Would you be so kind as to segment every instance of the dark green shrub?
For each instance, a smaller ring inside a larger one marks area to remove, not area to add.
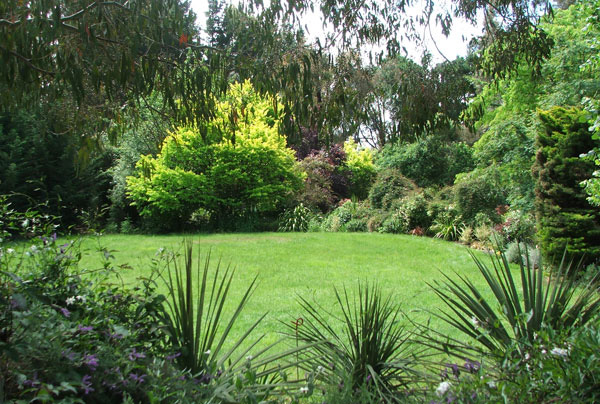
[[[600,257],[600,215],[599,210],[589,204],[585,190],[580,186],[581,182],[591,177],[595,167],[592,161],[581,159],[580,155],[589,151],[595,146],[584,111],[574,108],[567,109],[557,107],[550,110],[538,113],[543,127],[536,140],[538,150],[534,167],[534,175],[536,179],[536,210],[538,222],[538,236],[544,255],[552,260],[557,260],[565,249],[577,259],[585,256],[588,261],[592,261]]]
[[[362,232],[367,231],[369,219],[374,213],[367,202],[355,202],[347,199],[344,203],[329,214],[322,224],[322,229],[326,231],[331,231],[335,232],[339,231]]]
[[[358,219],[358,218],[354,219],[353,217],[345,226],[346,231],[351,232],[364,232],[368,231],[368,225],[367,221],[363,218]]]
[[[394,200],[402,198],[412,193],[417,192],[418,188],[413,182],[401,174],[400,170],[392,169],[383,169],[377,173],[376,179],[369,193],[369,200],[373,208],[386,210],[390,208]]]
[[[10,195],[11,207],[20,212],[34,210],[57,217],[65,227],[78,225],[80,230],[88,230],[82,227],[81,216],[93,217],[97,223],[86,223],[95,227],[102,226],[104,209],[108,202],[106,195],[110,185],[110,177],[106,172],[113,160],[110,153],[98,152],[87,155],[88,162],[79,161],[78,149],[83,147],[77,143],[77,137],[62,133],[53,118],[36,111],[34,105],[31,110],[18,111],[12,114],[0,114],[0,194]],[[81,150],[80,156],[85,155],[85,151]]]
[[[411,179],[420,187],[448,185],[453,183],[456,175],[462,172],[471,171],[474,167],[474,161],[471,147],[461,143],[445,143],[440,136],[429,136],[414,143],[386,146],[378,156],[377,162],[380,167],[399,170],[403,175]]]
[[[428,203],[423,194],[414,194],[405,197],[398,202],[398,210],[403,217],[405,222],[405,226],[409,231],[419,227],[426,229],[430,227],[431,223],[431,219],[428,213]]]
[[[501,185],[506,191],[507,201],[512,207],[526,211],[532,211],[534,206],[535,190],[535,182],[531,172],[531,167],[534,161],[535,149],[534,143],[535,133],[530,122],[523,116],[512,116],[508,119],[502,120],[493,124],[474,145],[474,155],[480,169],[492,166],[496,167],[500,174]]]
[[[408,233],[416,229],[418,233],[422,233],[423,229],[428,229],[431,224],[431,219],[428,210],[429,206],[423,194],[412,194],[393,202],[391,208],[388,213],[384,215],[380,215],[382,221],[378,227],[378,231],[384,233],[392,233],[397,234]]]
[[[405,218],[400,212],[396,211],[386,217],[381,224],[378,229],[379,233],[384,233],[401,234],[406,233],[410,230],[406,227]]]
[[[497,206],[507,203],[500,186],[499,175],[497,171],[487,169],[484,171],[476,170],[463,176],[458,179],[454,187],[454,197],[456,209],[464,222],[470,224],[475,224],[474,219],[479,212],[485,214],[495,223],[500,222],[500,217],[496,211]]]

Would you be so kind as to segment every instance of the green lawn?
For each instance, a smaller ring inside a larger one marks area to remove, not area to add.
[[[269,312],[258,330],[267,334],[266,341],[275,341],[278,337],[277,332],[283,329],[281,322],[289,323],[302,316],[297,300],[298,295],[317,302],[326,309],[335,311],[334,287],[355,290],[359,281],[377,282],[386,294],[391,294],[412,319],[423,321],[431,316],[424,311],[436,311],[444,305],[426,284],[442,279],[441,272],[453,276],[455,272],[465,276],[483,288],[483,281],[464,246],[435,239],[401,235],[365,233],[257,233],[253,234],[188,235],[197,245],[202,255],[211,251],[214,264],[221,257],[222,263],[236,268],[231,303],[237,302],[248,284],[258,274],[259,284],[234,333],[240,333],[262,314]],[[102,265],[97,249],[98,244],[112,251],[115,265],[128,264],[132,269],[121,269],[120,273],[127,284],[133,286],[138,282],[138,278],[149,274],[151,261],[160,247],[180,249],[183,235],[158,236],[136,235],[106,235],[98,238],[89,236],[82,244],[83,257],[80,265],[84,268],[96,268]],[[442,331],[450,331],[445,324],[434,319],[432,323]]]

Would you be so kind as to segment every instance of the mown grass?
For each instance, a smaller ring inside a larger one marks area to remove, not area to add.
[[[266,342],[274,342],[285,328],[281,323],[290,323],[303,316],[296,299],[299,295],[322,306],[324,310],[336,312],[334,287],[355,290],[359,281],[379,284],[384,295],[391,294],[411,319],[422,322],[432,317],[432,325],[443,332],[453,332],[444,323],[431,316],[445,306],[426,284],[442,279],[442,273],[452,276],[457,273],[471,279],[474,284],[484,290],[482,278],[464,246],[435,239],[401,235],[362,233],[256,233],[250,234],[188,235],[197,245],[203,263],[204,255],[211,252],[213,266],[220,258],[222,263],[236,268],[230,302],[232,306],[237,303],[251,280],[258,274],[259,284],[234,331],[234,335],[239,335],[264,313],[269,312],[257,332],[266,334]],[[97,252],[98,246],[108,249],[115,258],[110,260],[114,266],[129,264],[118,271],[127,286],[135,287],[141,277],[150,275],[151,262],[159,248],[180,249],[184,235],[153,236],[141,235],[107,235],[86,238],[82,244],[83,255],[80,266],[91,269],[101,267],[101,254]]]

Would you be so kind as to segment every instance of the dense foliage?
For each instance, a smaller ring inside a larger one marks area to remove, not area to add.
[[[594,168],[592,162],[581,158],[580,155],[593,148],[594,144],[588,125],[585,121],[583,111],[576,109],[554,108],[539,114],[543,125],[543,131],[538,135],[537,142],[539,148],[534,169],[534,174],[537,180],[536,191],[536,208],[539,226],[539,237],[544,252],[557,261],[564,249],[577,257],[593,260],[600,256],[600,220],[597,209],[590,205],[580,184],[584,180],[590,178]]]
[[[400,144],[393,146],[386,146],[379,156],[378,164],[382,167],[396,169],[422,187],[436,186],[452,184],[457,174],[470,170],[474,167],[472,151],[465,143],[448,143],[438,136],[430,136],[409,144]]]
[[[128,178],[128,193],[138,208],[141,215],[152,221],[153,225],[170,229],[183,227],[195,211],[202,210],[209,223],[221,228],[238,228],[242,226],[263,226],[257,220],[279,213],[286,202],[300,186],[301,177],[296,168],[291,149],[286,148],[284,139],[278,132],[278,118],[271,102],[257,94],[250,84],[232,84],[227,97],[218,102],[216,115],[207,125],[205,130],[191,128],[180,128],[165,139],[161,151],[157,157],[145,156],[137,163],[137,175]]]
[[[110,179],[105,172],[113,162],[109,153],[98,153],[84,166],[77,166],[78,145],[70,135],[58,133],[61,128],[57,117],[44,116],[33,107],[30,111],[23,110],[10,114],[0,114],[0,194],[10,195],[13,209],[22,212],[32,209],[41,210],[46,214],[60,217],[62,224],[66,227],[76,225],[93,226],[97,225],[97,217],[102,215],[107,202],[107,192],[110,186]]]

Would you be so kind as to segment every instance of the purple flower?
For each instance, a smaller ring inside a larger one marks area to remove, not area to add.
[[[122,339],[123,337],[123,335],[119,333],[108,333],[109,337],[112,339]]]
[[[68,318],[71,314],[69,310],[65,308],[62,308],[61,306],[60,310],[63,315]]]
[[[23,382],[23,386],[30,387],[35,387],[39,385],[39,382],[37,372],[34,372],[32,379],[24,380]]]
[[[467,371],[471,373],[475,373],[479,370],[481,366],[480,362],[476,361],[472,361],[468,359],[467,359],[464,366]]]
[[[93,327],[91,326],[84,326],[78,325],[78,331],[82,333],[85,333],[93,331]]]
[[[194,379],[194,382],[198,383],[207,384],[214,378],[210,373],[206,373],[204,374],[203,374],[199,381],[196,381],[196,379]]]
[[[144,353],[138,353],[134,347],[132,351],[129,355],[129,359],[130,361],[134,361],[139,358],[144,358],[146,357]]]
[[[130,373],[129,376],[129,378],[135,382],[142,383],[144,382],[144,378],[147,376],[144,374],[140,376],[134,373]]]
[[[457,364],[447,364],[446,366],[451,369],[454,376],[457,377],[458,377],[460,373],[459,368]]]
[[[90,393],[91,392],[95,391],[93,387],[92,389],[91,376],[89,375],[84,375],[82,379],[82,387],[84,390],[84,394],[86,395]]]
[[[57,235],[55,231],[53,234],[52,232],[51,238],[54,243],[57,239]]]
[[[76,356],[74,352],[72,352],[69,348],[69,350],[61,352],[61,355],[71,361],[73,361],[74,360]]]
[[[166,358],[167,361],[170,361],[182,355],[180,354],[182,353],[178,352],[171,355],[168,355]]]
[[[85,356],[83,360],[85,365],[87,365],[92,371],[96,371],[95,370],[98,365],[98,360],[96,356],[96,355],[91,354],[93,355],[85,355]]]

